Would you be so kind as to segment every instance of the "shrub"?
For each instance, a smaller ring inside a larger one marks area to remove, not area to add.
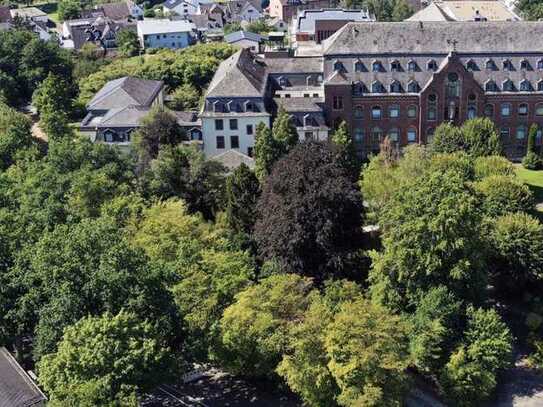
[[[541,168],[542,166],[542,161],[540,157],[534,152],[533,151],[529,151],[525,156],[522,161],[522,165],[527,169],[533,170],[537,170]]]

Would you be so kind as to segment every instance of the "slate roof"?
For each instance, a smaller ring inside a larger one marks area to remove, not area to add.
[[[320,104],[324,103],[322,98],[314,98],[296,97],[291,98],[274,98],[275,103],[278,107],[282,107],[288,112],[322,112],[323,110]]]
[[[45,12],[41,10],[36,7],[28,7],[24,8],[12,9],[11,12],[12,17],[14,18],[17,16],[24,18],[28,18],[30,19],[40,17],[44,17],[48,15]]]
[[[6,349],[2,347],[0,350],[0,406],[13,407],[29,407],[46,400],[45,396]]]
[[[294,58],[269,58],[265,60],[266,68],[267,72],[272,74],[287,73],[293,74],[298,73],[318,73],[323,71],[323,57],[296,57]]]
[[[161,5],[165,8],[170,10],[181,4],[185,2],[185,0],[167,0]]]
[[[330,9],[319,9],[317,10],[303,10],[299,12],[296,21],[296,29],[298,32],[311,33],[315,33],[315,25],[316,21],[330,20],[341,21],[376,21],[367,11],[363,10]]]
[[[450,48],[447,42],[453,39],[457,41],[456,48],[459,53],[470,53],[521,52],[540,52],[543,48],[543,22],[526,22],[522,21],[514,22],[494,22],[379,22],[349,23],[324,42],[324,55],[359,54],[385,54],[390,53],[403,54],[442,53]]]
[[[197,127],[201,127],[201,121],[198,117],[198,112],[194,111],[171,111],[176,117],[179,125],[185,127],[190,127],[192,126]]]
[[[238,31],[225,35],[224,40],[229,44],[237,42],[242,40],[246,40],[253,41],[259,43],[265,39],[266,38],[256,33],[251,32],[247,31]]]
[[[208,88],[206,97],[262,97],[265,91],[266,79],[265,67],[263,63],[258,61],[251,57],[250,51],[246,49],[242,49],[231,56],[220,64]]]
[[[236,150],[231,149],[221,154],[214,156],[211,160],[217,161],[224,165],[227,169],[232,170],[236,169],[238,167],[243,163],[253,170],[256,161],[252,158]]]
[[[150,110],[150,107],[135,106],[133,105],[122,108],[109,110],[99,123],[95,126],[101,128],[128,127],[139,127],[143,118],[147,116]]]
[[[131,13],[127,2],[109,3],[100,5],[100,8],[103,12],[105,16],[114,20],[123,20],[129,18],[131,15]]]
[[[197,29],[205,31],[206,30],[219,29],[223,28],[223,21],[221,15],[213,13],[211,14],[193,14],[187,15],[186,19],[195,25]]]
[[[117,32],[123,29],[136,30],[136,25],[132,22],[114,21],[110,19],[100,17],[91,23],[84,24],[85,19],[79,24],[70,25],[71,40],[73,41],[74,49],[80,49],[86,43],[90,41],[98,41],[106,38],[107,34],[113,32],[113,37],[116,37]]]
[[[12,19],[11,14],[9,7],[5,6],[0,6],[0,23],[7,23],[11,22]]]
[[[131,105],[150,106],[163,86],[163,81],[145,80],[132,77],[124,77],[108,82],[92,99],[87,106],[88,110],[103,109],[103,104],[106,103],[110,106],[115,106],[115,108],[123,108]],[[116,100],[120,102],[116,106]]]

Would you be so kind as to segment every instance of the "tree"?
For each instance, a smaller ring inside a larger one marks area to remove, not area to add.
[[[281,107],[278,112],[277,116],[273,122],[272,133],[274,139],[278,142],[281,147],[281,150],[283,154],[289,151],[298,144],[299,139],[297,131],[295,127],[289,114]]]
[[[504,215],[496,219],[491,229],[489,239],[494,252],[493,267],[493,276],[496,284],[508,292],[522,292],[528,283],[539,281],[543,276],[543,225],[536,219],[525,213],[518,212]]]
[[[515,173],[513,164],[507,158],[500,156],[484,156],[478,157],[474,160],[474,175],[476,179],[481,179],[490,176],[514,176]]]
[[[266,34],[271,31],[273,31],[274,30],[270,27],[265,19],[259,19],[249,23],[246,28],[246,31],[253,32],[259,34]]]
[[[403,21],[409,17],[413,14],[413,10],[405,0],[396,0],[394,3],[394,9],[393,7],[391,18],[392,16],[392,21]]]
[[[172,94],[172,98],[171,107],[175,110],[179,111],[197,109],[199,104],[200,99],[200,95],[198,90],[193,85],[187,84],[183,84],[175,90]]]
[[[542,163],[541,159],[537,153],[535,145],[537,133],[539,129],[538,125],[534,123],[530,128],[528,136],[527,151],[526,156],[523,158],[522,163],[525,168],[533,170],[537,170],[541,167]]]
[[[532,209],[534,204],[533,194],[528,187],[521,181],[514,177],[501,175],[503,176],[490,176],[474,183],[474,188],[483,198],[483,209],[488,216],[495,217],[511,212],[522,211],[528,211]]]
[[[76,93],[69,83],[68,83],[62,78],[50,72],[47,77],[38,87],[35,91],[32,98],[32,103],[39,113],[70,113],[72,109],[73,99]]]
[[[334,132],[331,139],[332,143],[337,147],[339,154],[339,158],[347,170],[352,173],[354,177],[358,176],[360,169],[359,161],[357,158],[356,151],[346,125],[345,121],[342,121],[339,127]]]
[[[38,365],[40,383],[48,394],[52,405],[79,405],[83,406],[100,405],[127,405],[136,406],[136,392],[150,390],[171,377],[172,367],[172,357],[160,334],[151,323],[144,321],[129,313],[121,312],[116,315],[107,314],[97,317],[86,317],[66,329],[56,352],[45,356]]]
[[[510,365],[512,356],[512,336],[506,325],[494,310],[484,310],[479,308],[467,307],[468,323],[464,341],[452,355],[443,372],[440,380],[448,397],[458,406],[471,406],[480,405],[482,401],[490,395],[496,385],[496,374]]]
[[[256,129],[255,142],[255,173],[260,181],[263,181],[270,173],[274,164],[281,155],[279,144],[273,137],[270,129],[262,122],[258,124]]]
[[[311,280],[292,274],[270,276],[258,284],[248,288],[236,296],[236,301],[225,310],[220,325],[223,345],[225,349],[224,362],[225,366],[236,373],[250,376],[261,377],[265,376],[272,377],[282,355],[287,348],[291,329],[300,320],[316,292],[312,291],[312,285]]]
[[[404,310],[408,304],[416,304],[420,292],[426,292],[435,287],[445,285],[453,295],[460,300],[478,301],[483,296],[486,283],[486,271],[483,254],[485,246],[480,236],[481,213],[479,209],[480,203],[464,178],[453,171],[429,173],[405,183],[395,191],[383,210],[381,220],[383,252],[374,254],[372,270],[370,272],[370,291],[374,300],[398,310]]]
[[[240,31],[244,30],[243,29],[240,23],[236,22],[234,22],[232,23],[226,24],[223,29],[225,35],[227,35],[234,32]]]
[[[405,371],[409,364],[409,355],[407,345],[407,325],[400,317],[393,315],[387,309],[373,304],[364,299],[344,304],[332,323],[328,328],[325,337],[325,350],[330,359],[328,367],[336,381],[340,390],[337,400],[341,406],[401,406],[408,388],[408,377]]]
[[[58,18],[62,21],[70,20],[79,18],[82,10],[80,2],[76,0],[61,0],[58,4],[57,10],[58,14]]]
[[[12,109],[0,102],[0,170],[4,170],[13,164],[18,153],[35,145],[35,141],[32,136],[31,131],[31,124],[28,118]]]
[[[255,228],[255,238],[260,256],[265,260],[276,259],[286,272],[312,276],[322,281],[333,275],[348,273],[360,244],[360,227],[362,219],[362,207],[360,195],[344,168],[338,163],[336,156],[327,143],[306,142],[297,146],[284,158],[277,162],[271,174],[266,180],[257,207],[258,218]]]
[[[466,152],[473,157],[498,155],[502,154],[503,149],[494,123],[489,118],[476,118],[465,121],[460,130],[463,135],[463,147]]]
[[[243,162],[227,179],[226,188],[226,213],[229,226],[237,233],[242,233],[251,234],[256,220],[256,206],[258,198],[260,195],[260,185],[255,175]]]
[[[123,29],[118,32],[116,39],[118,49],[121,55],[125,57],[131,57],[139,54],[141,48],[140,45],[139,39],[136,32],[133,30],[127,29]]]
[[[442,153],[451,153],[459,150],[463,148],[463,136],[459,128],[449,123],[443,123],[436,128],[430,147],[433,152]]]

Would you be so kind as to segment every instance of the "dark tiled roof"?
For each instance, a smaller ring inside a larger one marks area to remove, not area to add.
[[[173,111],[172,113],[176,116],[178,124],[186,127],[191,126],[200,127],[201,125],[201,121],[198,117],[198,112],[194,111]]]
[[[103,40],[111,37],[115,38],[118,31],[125,29],[136,30],[136,26],[135,23],[126,21],[114,21],[108,18],[98,17],[93,23],[77,25],[73,25],[70,30],[71,34],[71,38],[74,44],[74,49],[79,50],[87,42],[91,42]]]
[[[323,71],[323,57],[297,57],[295,58],[269,58],[265,60],[266,68],[267,72],[272,74],[277,73],[318,73]]]
[[[323,110],[321,106],[323,102],[323,98],[314,98],[296,97],[291,98],[274,98],[275,102],[278,107],[282,107],[288,112],[322,112]]]
[[[11,407],[28,407],[46,400],[43,394],[26,373],[5,348],[0,348],[0,406]]]
[[[117,3],[113,3],[103,4],[100,6],[105,16],[114,20],[121,20],[129,18],[131,15],[127,2],[121,2]]]
[[[114,109],[109,110],[97,127],[101,128],[116,127],[139,127],[143,118],[147,116],[150,110],[150,107],[128,106],[126,108]]]
[[[109,82],[94,96],[87,106],[89,110],[98,109],[103,109],[106,104],[106,109],[115,108],[123,108],[132,105],[137,105],[147,107],[151,104],[160,90],[164,86],[162,81],[145,80],[132,77],[124,77]]]
[[[452,47],[448,44],[451,40],[456,40],[456,48],[459,53],[528,52],[540,52],[543,48],[543,22],[496,22],[489,22],[377,22],[349,23],[324,42],[324,55],[359,54],[381,54],[392,53],[403,54],[426,53],[439,53]]]
[[[5,6],[0,6],[0,23],[7,23],[11,21],[11,13],[9,7]]]
[[[256,33],[251,32],[247,31],[238,31],[225,35],[224,40],[228,43],[233,43],[242,40],[247,40],[251,41],[258,42],[258,43],[264,40],[264,37]]]
[[[219,162],[224,165],[227,169],[232,170],[238,167],[243,163],[253,170],[255,163],[254,159],[242,153],[232,149],[213,157],[212,160]]]
[[[222,16],[219,14],[211,13],[213,14],[193,14],[187,15],[186,19],[195,25],[197,29],[201,30],[205,30],[220,29],[223,27],[223,23]]]
[[[220,64],[208,88],[206,97],[262,97],[264,93],[266,80],[265,66],[260,62],[254,59],[251,55],[250,50],[242,49]]]

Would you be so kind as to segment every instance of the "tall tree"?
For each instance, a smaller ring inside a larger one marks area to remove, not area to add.
[[[278,142],[273,138],[271,130],[263,123],[259,123],[256,129],[255,140],[255,173],[259,180],[263,181],[270,173],[274,164],[281,155],[281,150]]]
[[[360,194],[346,171],[338,161],[336,155],[329,145],[324,143],[308,142],[297,145],[285,158],[277,162],[271,174],[264,183],[262,195],[257,206],[258,218],[255,228],[255,237],[261,257],[266,260],[276,259],[286,272],[298,273],[315,277],[319,280],[324,280],[333,275],[349,272],[360,245],[360,229],[362,218],[362,203]]]
[[[348,131],[345,121],[342,121],[339,127],[334,132],[331,139],[332,143],[337,147],[340,160],[348,171],[352,173],[354,179],[359,176],[360,166],[352,139]]]
[[[297,131],[295,127],[289,114],[281,107],[278,112],[277,116],[273,122],[272,131],[273,138],[280,144],[283,154],[289,151],[298,144],[299,139]]]
[[[235,232],[248,234],[252,233],[253,227],[256,220],[256,205],[260,192],[260,185],[254,173],[243,163],[228,177],[226,184],[226,212],[229,225]]]
[[[118,49],[121,55],[125,57],[131,57],[139,54],[141,48],[139,40],[137,34],[134,30],[126,29],[121,29],[117,34],[116,40]]]

